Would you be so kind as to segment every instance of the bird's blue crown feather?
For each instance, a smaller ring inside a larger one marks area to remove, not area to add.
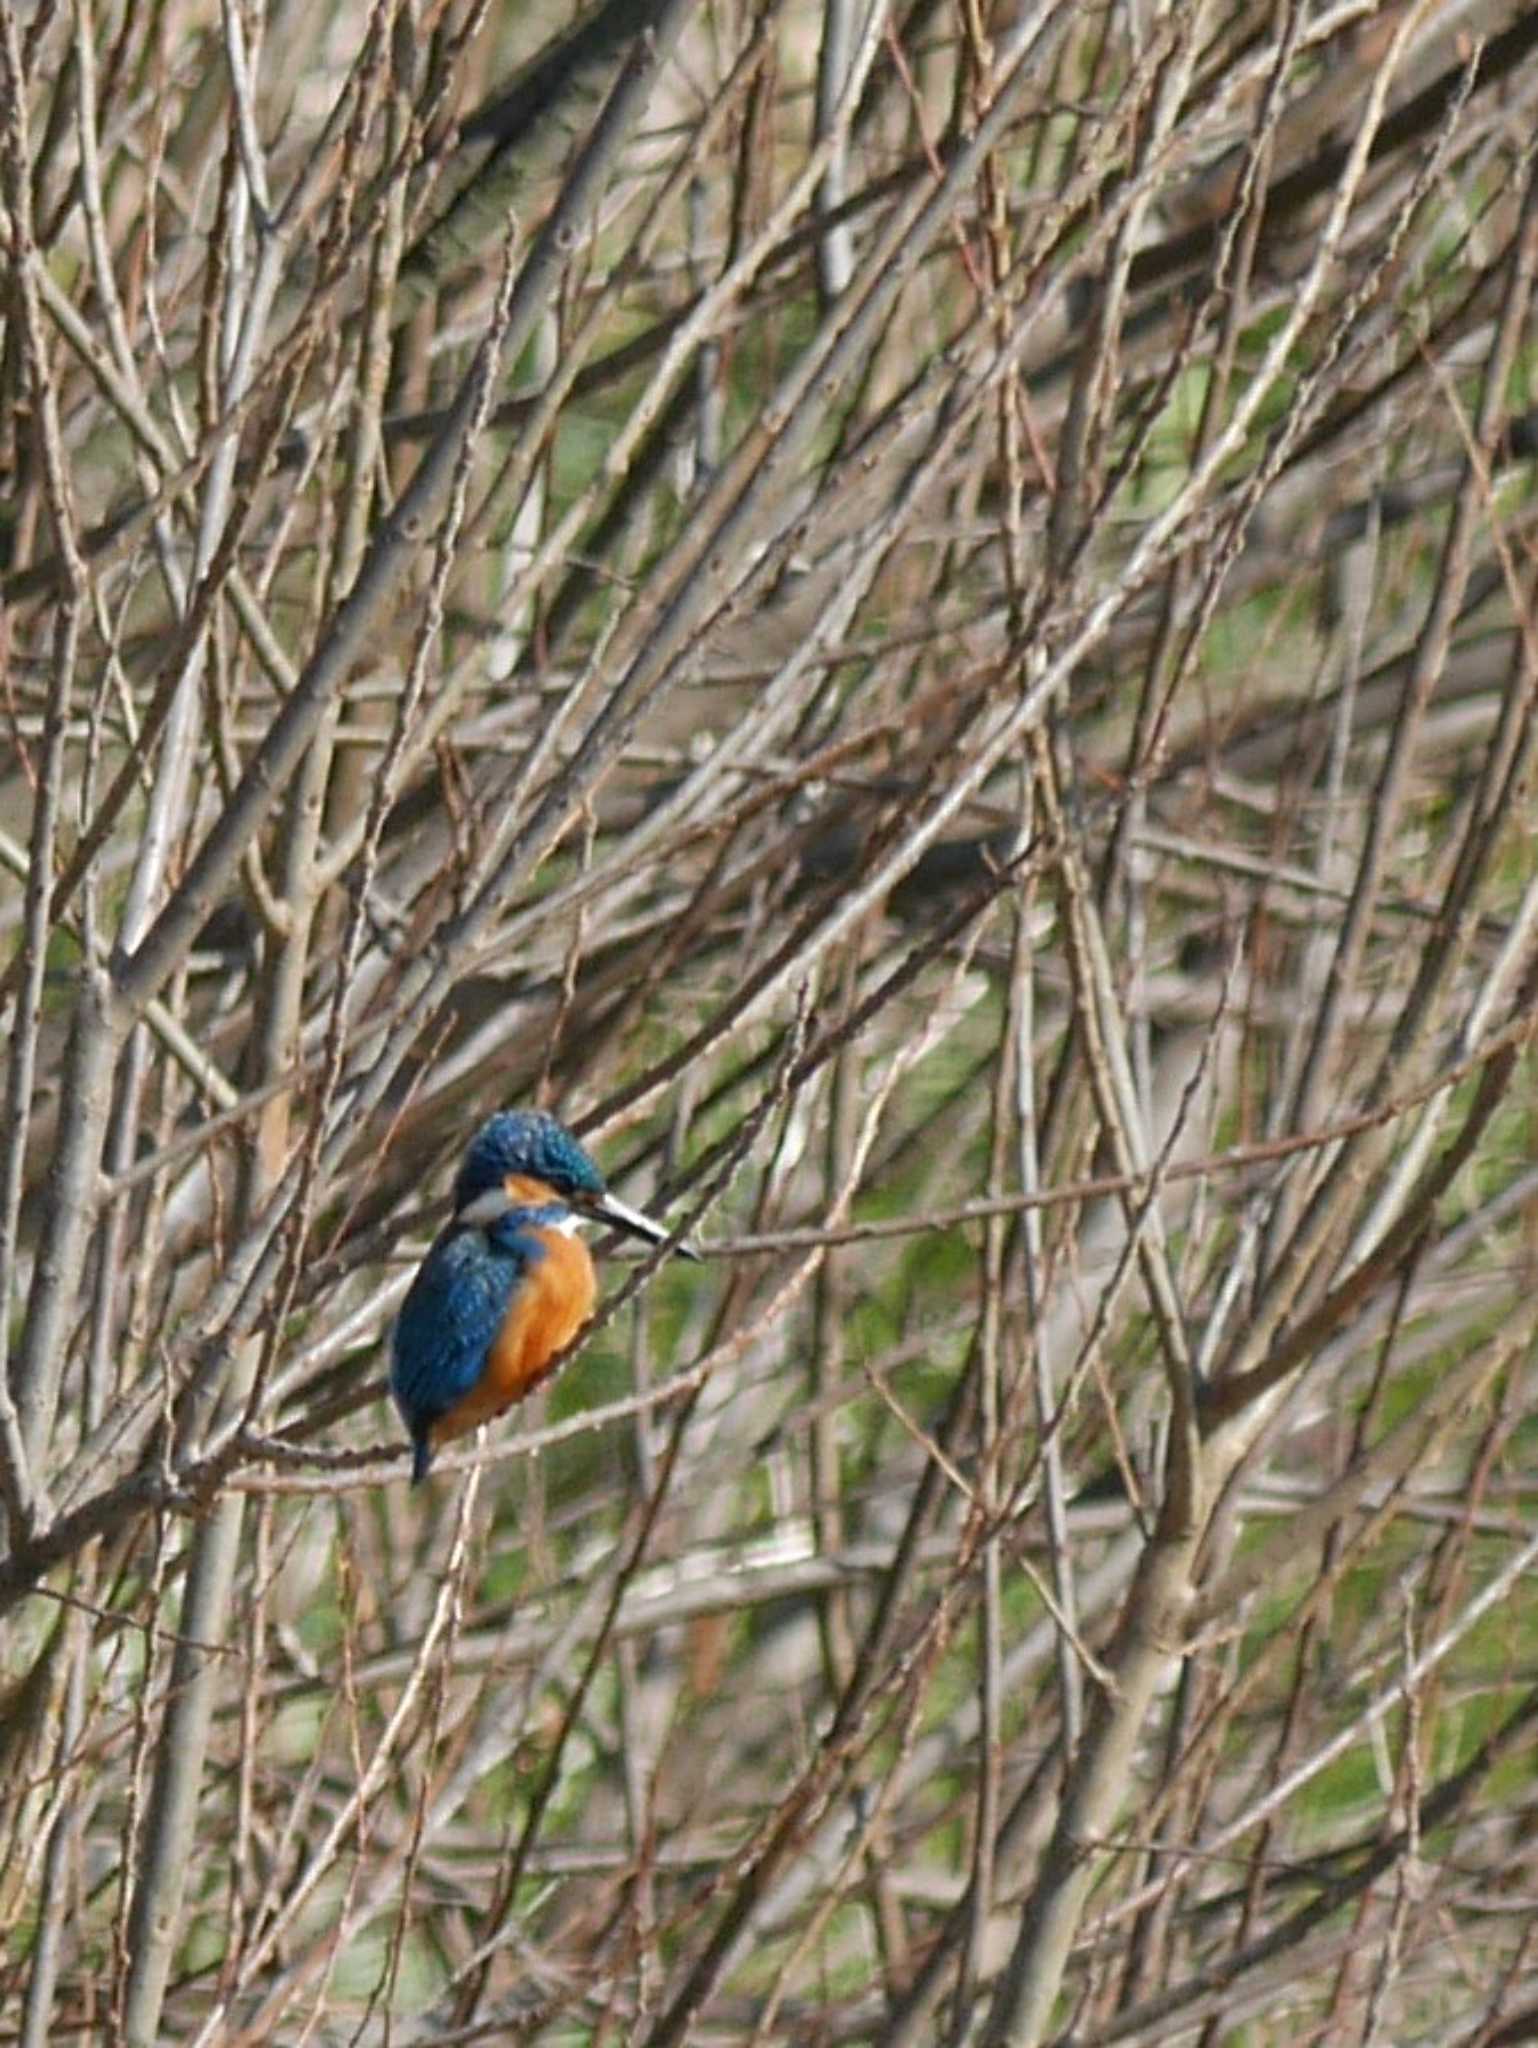
[[[562,1197],[600,1195],[606,1189],[603,1177],[585,1150],[558,1120],[542,1111],[507,1111],[492,1116],[481,1126],[469,1145],[459,1169],[454,1192],[455,1210],[461,1210],[489,1191],[500,1187],[509,1175],[522,1175],[544,1182]]]

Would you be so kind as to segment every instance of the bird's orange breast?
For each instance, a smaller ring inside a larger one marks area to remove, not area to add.
[[[525,1268],[511,1298],[502,1326],[490,1349],[480,1381],[431,1426],[432,1441],[437,1445],[466,1433],[527,1396],[547,1376],[559,1354],[589,1319],[596,1296],[596,1276],[588,1248],[577,1236],[539,1224],[528,1233],[538,1239],[543,1250]]]
[[[526,1270],[488,1359],[486,1381],[497,1402],[494,1413],[524,1397],[543,1379],[558,1354],[571,1342],[591,1315],[596,1293],[595,1270],[586,1246],[578,1236],[540,1225],[535,1231],[545,1250]]]
[[[504,1407],[523,1397],[544,1377],[556,1355],[576,1336],[591,1314],[596,1294],[595,1270],[587,1247],[578,1236],[540,1225],[534,1232],[545,1246],[544,1255],[529,1265],[488,1360],[487,1378],[498,1388]]]

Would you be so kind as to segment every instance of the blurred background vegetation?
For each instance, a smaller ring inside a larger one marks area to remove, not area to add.
[[[1534,1836],[1538,1523],[1531,1027],[1538,984],[1533,490],[1538,11],[1503,0],[606,0],[580,16],[539,0],[0,0],[0,1511],[0,2036],[21,2043],[705,2043],[1520,2042],[1538,2033]],[[481,1117],[537,1101],[578,1129],[622,1194],[689,1227],[707,1263],[657,1268],[606,1249],[598,1326],[547,1393],[445,1456],[416,1492],[383,1382],[388,1327]]]

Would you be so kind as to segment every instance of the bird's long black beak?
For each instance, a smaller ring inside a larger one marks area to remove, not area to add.
[[[601,1195],[594,1197],[587,1206],[596,1219],[624,1232],[655,1244],[664,1242],[671,1234],[668,1228],[606,1191]],[[681,1257],[698,1262],[701,1258],[699,1251],[689,1243],[681,1241],[672,1248]]]

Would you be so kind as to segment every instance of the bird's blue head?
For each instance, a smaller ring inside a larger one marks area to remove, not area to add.
[[[611,1194],[596,1164],[568,1130],[553,1117],[541,1111],[510,1111],[494,1115],[480,1127],[463,1158],[453,1193],[456,1218],[482,1228],[494,1228],[526,1206],[529,1195],[508,1184],[529,1180],[549,1189],[557,1201],[594,1220],[655,1244],[667,1240],[668,1228]],[[684,1258],[697,1259],[700,1255],[687,1243],[674,1247]]]
[[[546,1184],[561,1198],[589,1205],[604,1195],[605,1182],[595,1163],[568,1130],[545,1112],[521,1110],[496,1113],[481,1126],[466,1151],[454,1186],[455,1211],[462,1211],[479,1198],[503,1187],[509,1176],[520,1176]]]

